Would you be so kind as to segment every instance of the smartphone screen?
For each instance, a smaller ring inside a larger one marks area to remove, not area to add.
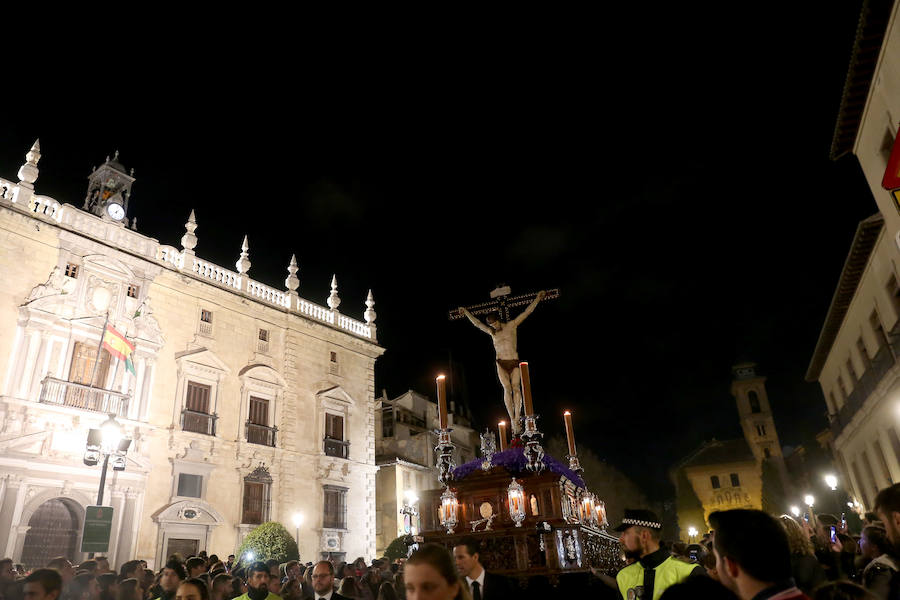
[[[809,515],[808,513],[804,513],[803,517],[806,522],[809,523]]]
[[[834,543],[837,541],[837,534],[836,527],[834,526],[830,526],[830,532],[831,542]]]

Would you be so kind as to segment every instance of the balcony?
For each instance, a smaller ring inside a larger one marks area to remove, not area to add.
[[[324,452],[326,456],[329,456],[346,459],[348,458],[349,448],[350,442],[326,437],[324,439]]]
[[[890,349],[887,345],[883,345],[872,360],[863,374],[855,384],[854,388],[848,396],[843,406],[838,410],[837,414],[830,417],[832,430],[835,437],[839,436],[868,398],[875,390],[877,386],[894,365],[894,356]]]
[[[251,443],[273,447],[275,446],[277,427],[270,427],[263,425],[257,424],[247,421],[246,424],[246,431],[247,441]]]
[[[215,436],[217,415],[184,409],[182,412],[181,425],[183,429],[181,430]]]
[[[49,404],[64,406],[106,414],[114,414],[119,417],[127,418],[130,399],[129,395],[101,388],[94,387],[84,384],[66,381],[46,376],[42,381],[39,402]]]

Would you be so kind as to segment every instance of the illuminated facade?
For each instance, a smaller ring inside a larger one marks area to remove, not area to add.
[[[87,197],[78,206],[35,194],[40,148],[36,142],[18,173],[18,182],[0,179],[0,400],[0,554],[32,567],[43,565],[50,554],[82,559],[77,542],[86,507],[95,504],[101,468],[82,463],[88,431],[113,413],[131,439],[125,471],[109,471],[105,501],[115,509],[109,555],[113,564],[140,557],[156,568],[170,552],[231,554],[256,523],[279,520],[293,533],[292,515],[303,514],[299,551],[304,561],[326,556],[374,556],[375,547],[374,363],[384,350],[377,344],[372,295],[356,306],[364,321],[345,315],[334,279],[325,307],[300,298],[297,262],[291,258],[283,288],[273,288],[250,278],[250,253],[246,237],[233,271],[203,260],[196,255],[198,221],[191,211],[179,249],[129,229],[128,200],[134,180],[115,156],[91,174]],[[108,314],[108,322],[135,344],[133,375],[97,346]]]
[[[835,461],[841,473],[840,486],[850,492],[865,510],[871,510],[877,491],[900,480],[900,360],[900,269],[900,213],[888,191],[880,187],[900,119],[900,26],[897,3],[867,2],[861,16],[833,142],[832,158],[837,159],[851,153],[857,157],[879,212],[859,223],[805,378],[820,383],[832,432]],[[867,200],[848,198],[851,202]]]

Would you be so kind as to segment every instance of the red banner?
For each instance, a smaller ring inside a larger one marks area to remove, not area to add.
[[[882,188],[889,190],[900,188],[900,135],[896,135],[894,141],[891,154],[889,158],[882,182]]]

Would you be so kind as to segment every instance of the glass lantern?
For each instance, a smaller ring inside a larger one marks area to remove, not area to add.
[[[584,491],[581,498],[582,506],[582,513],[585,524],[590,525],[595,525],[596,521],[594,496],[590,492]]]
[[[515,522],[516,527],[522,527],[522,522],[525,518],[525,497],[522,485],[514,478],[508,488],[509,511],[511,519]]]
[[[442,526],[446,528],[448,534],[454,534],[454,529],[458,523],[458,501],[455,493],[448,486],[441,495],[441,501],[440,518]]]
[[[598,525],[602,527],[607,527],[608,523],[606,512],[605,502],[601,500],[597,500],[595,506],[597,518]]]

